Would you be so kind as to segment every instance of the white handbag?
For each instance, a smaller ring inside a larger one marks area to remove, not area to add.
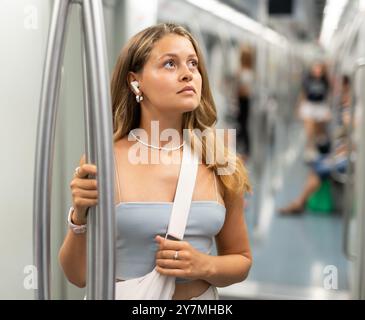
[[[179,175],[178,183],[165,240],[169,235],[178,240],[182,240],[184,235],[190,208],[198,167],[198,159],[195,153],[192,152],[189,145],[185,144],[184,147],[181,167]],[[171,300],[175,290],[175,277],[162,275],[154,269],[151,272],[141,277],[118,282],[115,284],[115,300]]]

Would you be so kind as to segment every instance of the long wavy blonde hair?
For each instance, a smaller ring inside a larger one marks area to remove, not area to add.
[[[112,76],[111,87],[114,139],[116,141],[128,135],[131,130],[139,127],[141,115],[141,107],[136,101],[133,93],[130,89],[127,81],[129,72],[141,72],[150,55],[155,43],[166,35],[170,34],[174,34],[185,37],[190,40],[196,52],[199,61],[198,68],[202,78],[202,91],[201,100],[199,106],[192,111],[183,113],[182,124],[182,129],[188,129],[193,132],[195,128],[201,131],[208,130],[212,131],[211,139],[202,138],[194,134],[194,139],[200,140],[202,162],[206,164],[208,168],[218,173],[220,172],[224,165],[215,160],[215,157],[209,154],[215,150],[216,154],[223,154],[229,163],[234,164],[234,168],[230,174],[217,174],[224,187],[225,191],[236,193],[242,193],[251,190],[247,172],[241,160],[221,142],[216,139],[216,134],[214,134],[214,129],[217,119],[217,114],[215,104],[210,90],[208,78],[202,54],[196,41],[188,31],[182,26],[170,23],[154,25],[153,26],[143,30],[131,38],[123,48],[118,59]],[[208,157],[214,161],[206,161]]]

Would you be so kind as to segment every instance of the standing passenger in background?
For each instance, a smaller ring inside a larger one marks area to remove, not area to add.
[[[240,60],[240,69],[238,73],[238,96],[239,108],[237,116],[238,129],[237,140],[238,150],[243,153],[243,158],[246,159],[250,156],[250,140],[248,126],[248,122],[250,111],[251,100],[253,91],[254,79],[254,72],[253,68],[254,64],[253,50],[249,47],[246,46],[241,49]]]
[[[326,135],[327,124],[331,118],[331,114],[327,99],[328,99],[330,87],[326,71],[325,64],[317,62],[312,65],[309,74],[303,79],[302,90],[298,106],[299,106],[299,117],[303,120],[306,134],[306,140],[305,159],[309,161],[313,160],[317,155],[316,142],[324,136]]]
[[[342,83],[341,98],[340,103],[339,118],[340,124],[343,124],[343,119],[348,118],[350,117],[351,108],[350,110],[351,102],[351,94],[350,79],[348,75],[343,75],[342,79]]]

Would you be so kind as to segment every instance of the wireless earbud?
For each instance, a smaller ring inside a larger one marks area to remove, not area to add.
[[[133,88],[137,94],[140,94],[139,85],[138,81],[133,81],[130,83]]]

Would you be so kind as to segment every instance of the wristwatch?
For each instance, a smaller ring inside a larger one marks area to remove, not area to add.
[[[76,234],[80,234],[85,233],[87,229],[87,225],[86,224],[80,225],[75,225],[72,221],[71,219],[74,208],[71,206],[69,211],[68,218],[67,222],[70,229],[71,230]]]

